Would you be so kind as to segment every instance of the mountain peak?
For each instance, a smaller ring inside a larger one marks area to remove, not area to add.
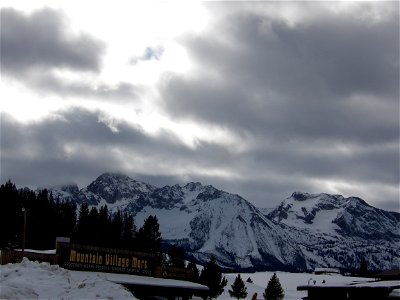
[[[187,183],[184,187],[185,188],[189,190],[189,191],[193,191],[198,189],[202,187],[202,184],[199,182],[191,182]]]
[[[297,192],[292,193],[291,198],[292,198],[297,201],[304,201],[311,197],[311,194],[302,192],[295,191]]]
[[[137,199],[143,193],[147,193],[155,190],[155,187],[145,183],[134,180],[125,174],[114,172],[106,172],[101,175],[94,181],[85,188],[82,191],[80,198],[81,202],[86,202],[90,204],[98,204],[104,200],[108,205],[124,199]]]
[[[77,184],[73,183],[67,183],[69,184],[56,185],[48,188],[48,189],[51,193],[52,191],[53,197],[71,201],[75,200],[78,196],[80,191]]]
[[[134,180],[132,179],[126,175],[120,172],[106,172],[97,177],[95,181],[101,180],[114,179],[122,179],[124,180],[129,179]]]

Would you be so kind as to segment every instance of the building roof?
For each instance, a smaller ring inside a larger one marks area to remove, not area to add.
[[[349,290],[358,289],[364,288],[362,289],[399,289],[400,287],[400,282],[398,281],[371,281],[367,282],[361,282],[350,284],[317,284],[297,286],[297,290],[303,290],[324,289],[345,289]]]
[[[201,291],[208,291],[208,287],[200,284],[188,281],[169,279],[151,277],[134,275],[125,274],[109,273],[97,273],[102,277],[107,280],[115,283],[131,285],[140,286],[167,288],[183,289]],[[70,271],[73,272],[87,272],[85,271]]]

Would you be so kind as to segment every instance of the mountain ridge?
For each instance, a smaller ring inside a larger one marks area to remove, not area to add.
[[[400,221],[400,213],[382,211],[369,205],[363,200],[356,197],[346,198],[340,195],[314,194],[296,192],[273,209],[261,210],[240,196],[217,189],[210,185],[203,185],[198,182],[190,182],[184,185],[177,184],[158,188],[152,185],[132,179],[120,173],[104,173],[85,188],[82,188],[76,197],[76,188],[49,189],[57,196],[63,199],[73,199],[79,204],[84,201],[93,206],[107,205],[111,211],[122,210],[134,215],[136,222],[143,222],[148,215],[157,215],[165,243],[178,245],[185,248],[188,256],[200,263],[206,262],[213,254],[224,268],[247,270],[279,269],[284,270],[310,270],[317,266],[354,268],[363,256],[371,256],[371,268],[385,268],[399,265],[399,255],[395,253],[393,243],[399,244],[398,225]],[[68,194],[68,190],[75,194]],[[383,229],[378,225],[383,224]]]

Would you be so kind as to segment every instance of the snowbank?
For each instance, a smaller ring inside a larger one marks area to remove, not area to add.
[[[25,257],[22,262],[18,264],[8,264],[0,267],[0,299],[135,299],[129,291],[122,286],[105,280],[95,273],[91,273],[71,272],[56,265],[50,265],[47,263],[41,263],[29,261]]]

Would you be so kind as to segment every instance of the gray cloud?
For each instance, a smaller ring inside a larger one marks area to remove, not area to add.
[[[279,145],[269,146],[258,145],[249,150],[238,155],[217,144],[201,142],[196,149],[189,148],[182,144],[173,133],[165,131],[155,136],[149,136],[140,129],[123,122],[116,122],[117,131],[113,130],[105,123],[101,112],[91,112],[79,109],[58,112],[57,117],[49,118],[42,121],[29,124],[22,124],[3,113],[1,117],[1,162],[2,168],[1,181],[12,180],[19,185],[28,185],[33,188],[40,186],[49,186],[74,181],[82,187],[88,184],[103,172],[110,171],[123,172],[138,180],[143,180],[159,186],[198,181],[238,194],[261,207],[270,207],[277,204],[294,191],[326,192],[325,187],[317,186],[315,179],[336,179],[360,182],[365,184],[368,192],[368,184],[396,184],[397,177],[388,161],[398,161],[395,147],[391,146],[376,149],[364,149],[359,157],[350,155],[345,161],[339,154],[319,153],[321,149],[326,149],[326,145],[305,150],[304,145],[293,143],[291,148],[286,148]],[[398,209],[392,195],[380,193],[383,203],[373,197],[371,203],[387,209]],[[233,178],[204,173],[204,170],[224,170],[233,174]],[[301,154],[292,149],[303,150]]]
[[[152,177],[156,174],[160,178],[184,178],[187,166],[194,166],[194,170],[186,172],[196,177],[196,167],[200,168],[223,167],[227,160],[220,162],[221,158],[229,155],[228,151],[217,145],[204,143],[196,150],[184,146],[172,132],[164,131],[156,136],[150,136],[144,133],[140,128],[132,126],[124,122],[116,122],[117,132],[108,127],[101,112],[91,112],[79,109],[73,109],[59,112],[57,117],[46,119],[40,122],[28,124],[22,124],[16,121],[6,114],[2,114],[1,123],[1,150],[2,181],[10,178],[18,184],[44,186],[73,181],[83,184],[87,184],[101,173],[107,171],[121,171],[133,176]],[[180,168],[184,170],[177,173]],[[159,182],[172,182],[163,180]],[[211,157],[208,153],[214,153]]]
[[[73,97],[75,96],[87,98],[94,98],[105,101],[110,100],[124,101],[129,100],[137,100],[141,88],[130,83],[126,82],[121,82],[114,86],[104,83],[94,86],[86,82],[73,81],[59,77],[52,73],[42,73],[41,76],[37,76],[25,77],[25,84],[31,87],[36,92],[40,94],[52,94],[63,97]]]
[[[263,134],[316,139],[321,137],[371,142],[371,136],[380,142],[387,139],[397,140],[399,132],[397,127],[398,99],[398,52],[399,46],[398,17],[373,24],[335,15],[331,15],[293,28],[283,22],[252,13],[240,13],[222,21],[221,28],[213,28],[216,32],[211,39],[208,35],[188,39],[187,43],[191,54],[206,70],[203,75],[188,79],[184,77],[172,77],[163,90],[166,110],[173,116],[179,118],[192,118],[258,134]],[[208,79],[208,70],[218,74],[219,79]],[[230,41],[227,46],[226,39]]]
[[[293,25],[255,10],[235,10],[213,24],[211,33],[187,37],[183,40],[191,56],[197,63],[199,70],[195,75],[187,76],[180,75],[170,76],[162,83],[163,107],[172,117],[180,119],[191,119],[225,128],[238,135],[249,149],[235,158],[232,164],[240,164],[237,169],[255,180],[252,185],[265,188],[252,191],[248,188],[241,189],[256,195],[266,191],[265,200],[278,191],[301,190],[307,187],[309,191],[324,192],[325,186],[317,186],[318,180],[329,182],[346,182],[360,186],[377,202],[392,199],[392,210],[398,207],[399,191],[378,195],[371,190],[373,185],[390,186],[391,191],[396,190],[399,180],[399,20],[398,7],[392,3],[381,3],[394,12],[381,19],[371,18],[374,7],[362,6],[357,13],[337,14],[329,10],[322,10],[312,18],[307,18]],[[219,9],[229,10],[231,5],[217,4]],[[350,193],[350,189],[343,189],[343,193]],[[314,10],[320,8],[309,4]],[[213,4],[207,6],[212,10]]]
[[[29,15],[23,13],[11,8],[1,8],[1,60],[3,72],[10,73],[15,76],[20,76],[22,72],[33,71],[38,72],[42,70],[58,68],[63,69],[70,69],[78,71],[90,71],[97,72],[100,68],[100,59],[104,49],[104,44],[90,36],[85,34],[74,35],[66,32],[65,18],[62,12],[49,9],[44,9],[38,10]]]

